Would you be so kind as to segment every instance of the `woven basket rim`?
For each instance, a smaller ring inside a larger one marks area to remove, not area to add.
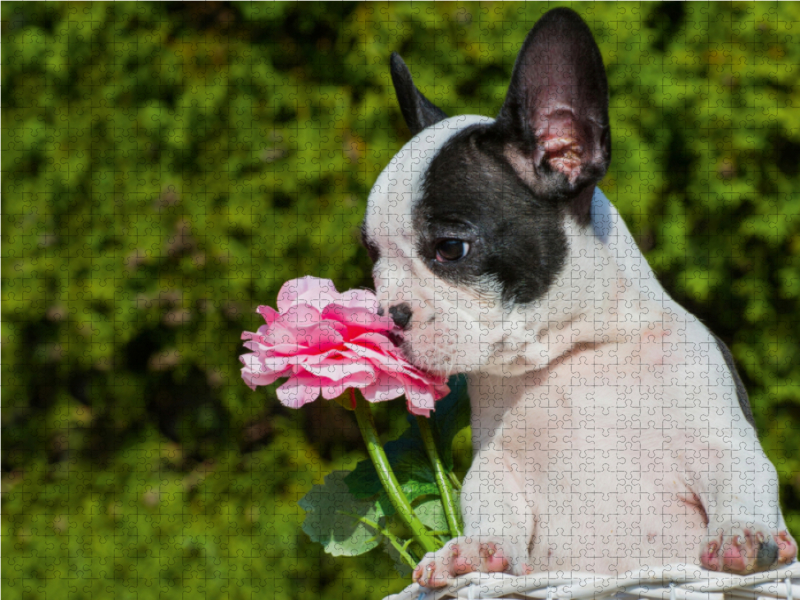
[[[783,567],[745,576],[704,570],[697,565],[678,563],[655,567],[644,567],[615,576],[582,572],[556,571],[517,576],[501,573],[469,573],[455,578],[445,587],[432,590],[413,584],[398,594],[388,596],[383,600],[437,600],[449,598],[463,598],[473,600],[488,598],[531,598],[550,600],[576,600],[610,598],[618,594],[631,595],[642,598],[661,598],[665,600],[695,600],[716,598],[723,595],[776,598],[800,600],[800,563],[796,562]]]

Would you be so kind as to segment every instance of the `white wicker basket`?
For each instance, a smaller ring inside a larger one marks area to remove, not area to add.
[[[455,578],[449,586],[431,591],[414,583],[398,594],[388,596],[383,600],[426,600],[455,599],[476,600],[492,598],[558,600],[609,600],[613,599],[628,600],[643,598],[659,600],[755,600],[759,598],[778,598],[790,600],[800,600],[800,562],[783,568],[747,576],[739,576],[704,570],[694,565],[676,564],[627,572],[619,576],[605,576],[587,573],[555,572],[541,573],[518,577],[499,573],[471,573]]]

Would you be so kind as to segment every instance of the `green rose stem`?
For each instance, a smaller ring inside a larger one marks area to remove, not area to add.
[[[425,447],[427,453],[434,470],[435,479],[439,490],[446,518],[450,531],[451,537],[454,538],[463,535],[460,524],[452,488],[450,486],[437,450],[435,441],[427,418],[418,415],[417,421]]]
[[[375,467],[380,481],[387,493],[391,502],[401,519],[411,530],[416,540],[426,553],[436,551],[441,545],[429,532],[416,515],[404,494],[393,472],[379,439],[368,403],[364,398],[355,394],[355,390],[350,388],[351,400],[355,408],[357,422],[371,459]]]

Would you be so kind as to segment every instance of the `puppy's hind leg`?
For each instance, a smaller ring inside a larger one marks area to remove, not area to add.
[[[507,572],[517,575],[527,574],[531,570],[528,564],[528,545],[533,536],[535,528],[535,512],[526,497],[521,475],[508,463],[509,457],[498,451],[489,450],[479,452],[464,482],[461,497],[461,504],[465,535],[451,540],[441,549],[425,556],[413,573],[413,580],[428,588],[445,586],[450,578],[473,571],[490,572]]]

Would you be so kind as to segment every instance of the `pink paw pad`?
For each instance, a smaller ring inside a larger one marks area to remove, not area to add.
[[[797,545],[788,533],[787,531],[781,531],[774,536],[774,537],[779,549],[778,554],[778,562],[781,564],[785,564],[793,562],[796,559],[798,550]]]
[[[701,563],[704,568],[714,571],[722,571],[740,574],[745,574],[767,570],[776,564],[783,564],[792,561],[797,553],[797,547],[793,539],[784,531],[771,536],[758,530],[746,528],[735,534],[725,536],[721,534],[716,538],[709,541],[701,555]]]
[[[489,572],[501,572],[509,570],[509,562],[502,548],[493,542],[479,542],[478,539],[460,538],[458,542],[451,541],[443,548],[434,553],[427,554],[414,571],[412,576],[413,581],[424,587],[436,588],[446,585],[451,578],[474,571]]]
[[[508,562],[506,559],[502,550],[497,548],[496,544],[493,543],[481,544],[480,550],[481,562],[483,568],[481,570],[485,572],[502,572],[508,569]]]

